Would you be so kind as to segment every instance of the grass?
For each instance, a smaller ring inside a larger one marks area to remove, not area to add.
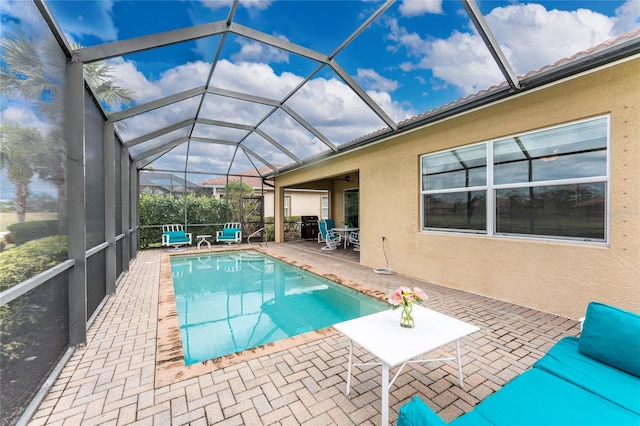
[[[13,224],[18,222],[16,212],[0,212],[0,232],[6,232],[9,226]],[[57,220],[57,212],[34,212],[32,213],[26,213],[25,221],[52,220]]]

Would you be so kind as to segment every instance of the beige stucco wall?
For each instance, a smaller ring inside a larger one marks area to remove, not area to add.
[[[301,191],[289,190],[285,192],[285,196],[291,196],[291,216],[303,216],[314,215],[320,217],[322,212],[322,203],[321,201],[323,196],[327,196],[327,192],[319,192]]]
[[[290,196],[291,198],[292,209],[291,216],[314,215],[320,216],[321,212],[321,198],[327,195],[326,192],[315,190],[285,190],[285,196]],[[270,190],[264,190],[264,206],[265,216],[270,217],[274,216],[274,191]]]
[[[288,186],[352,170],[359,170],[361,247],[361,263],[373,268],[385,267],[381,236],[385,236],[390,267],[399,273],[427,280],[434,283],[486,295],[574,318],[582,316],[589,300],[597,300],[640,312],[640,77],[640,60],[638,57],[602,69],[416,130],[381,143],[324,161],[313,166],[278,176],[275,184]],[[420,231],[420,196],[419,161],[422,154],[610,113],[611,125],[610,243],[606,244],[564,242],[535,239]]]

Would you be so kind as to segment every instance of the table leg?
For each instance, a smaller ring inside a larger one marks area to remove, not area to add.
[[[464,387],[463,378],[460,350],[459,339],[455,341],[456,351],[456,356],[458,365],[458,369],[459,383],[461,388],[463,388]]]
[[[381,390],[381,412],[382,416],[381,423],[382,426],[387,426],[389,422],[389,365],[383,362],[382,365]]]
[[[353,342],[350,338],[349,343],[350,343],[349,354],[348,368],[347,377],[346,391],[346,395],[349,395],[350,389],[351,374],[352,368],[352,360],[353,346]]]

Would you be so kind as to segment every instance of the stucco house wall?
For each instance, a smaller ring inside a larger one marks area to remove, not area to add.
[[[589,301],[597,300],[640,312],[640,109],[640,58],[636,57],[466,113],[354,151],[322,161],[322,167],[307,167],[276,176],[276,187],[290,186],[355,169],[359,171],[361,248],[360,263],[373,268],[385,267],[381,236],[386,236],[385,245],[391,268],[396,272],[442,285],[485,295],[573,318],[582,316]],[[608,244],[442,232],[422,231],[420,227],[420,155],[583,119],[610,114],[610,236]]]

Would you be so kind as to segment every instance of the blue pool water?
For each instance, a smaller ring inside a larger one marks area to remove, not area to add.
[[[273,258],[254,251],[238,251],[225,253],[171,257],[171,267],[185,362],[188,365],[215,358],[330,326],[338,322],[381,311],[390,308],[388,304]]]

